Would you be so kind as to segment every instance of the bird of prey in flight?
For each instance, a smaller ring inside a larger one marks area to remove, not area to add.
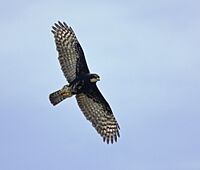
[[[55,38],[56,48],[58,52],[58,59],[65,77],[68,83],[62,88],[54,92],[49,95],[50,102],[54,105],[56,105],[65,99],[75,95],[78,105],[85,116],[92,124],[92,125],[96,130],[102,137],[104,142],[111,143],[116,142],[118,137],[120,136],[119,131],[120,128],[107,101],[105,99],[97,87],[96,82],[100,80],[99,75],[90,73],[89,69],[87,65],[83,50],[72,28],[68,26],[65,22],[61,23],[59,20],[52,28],[52,32]]]

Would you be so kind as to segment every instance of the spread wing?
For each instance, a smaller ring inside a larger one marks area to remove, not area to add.
[[[94,87],[89,88],[87,92],[81,93],[76,95],[76,98],[79,106],[82,111],[87,119],[91,122],[93,126],[97,131],[103,138],[104,141],[113,143],[113,140],[117,141],[117,137],[119,137],[119,126],[115,118],[109,105],[102,95],[98,89],[96,85],[92,86]]]
[[[84,53],[79,42],[75,35],[75,34],[71,27],[68,27],[66,23],[57,22],[59,24],[55,23],[55,26],[52,27],[52,32],[54,35],[56,45],[59,56],[58,58],[61,66],[62,72],[63,70],[64,75],[69,83],[71,82],[77,77],[82,74],[89,73],[89,71],[85,58]]]

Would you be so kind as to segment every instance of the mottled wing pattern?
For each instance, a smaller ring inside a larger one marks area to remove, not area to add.
[[[119,126],[115,118],[109,105],[102,95],[98,89],[96,85],[95,85],[86,92],[85,93],[77,94],[76,97],[78,104],[80,108],[84,114],[87,119],[91,122],[93,126],[101,136],[102,136],[104,141],[113,143],[114,140],[117,141],[117,137],[119,137]]]
[[[68,27],[66,23],[57,22],[59,23],[55,23],[55,26],[52,27],[52,32],[54,35],[56,45],[59,56],[58,58],[61,66],[61,68],[66,78],[69,83],[71,82],[77,77],[82,74],[89,73],[89,71],[85,58],[84,53],[77,38],[76,37],[74,32],[71,27]]]

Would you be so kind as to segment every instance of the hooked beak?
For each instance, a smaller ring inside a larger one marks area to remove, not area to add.
[[[90,79],[91,84],[92,83],[94,83],[101,80],[100,79],[98,76],[98,78],[94,78]]]

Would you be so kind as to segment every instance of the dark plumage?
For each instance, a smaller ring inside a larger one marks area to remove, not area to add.
[[[100,80],[100,77],[96,74],[91,74],[88,68],[85,58],[84,53],[76,37],[74,32],[71,27],[68,27],[66,23],[57,22],[52,28],[52,32],[54,35],[56,45],[59,56],[58,58],[63,72],[69,84],[64,86],[63,88],[49,95],[50,102],[54,105],[56,105],[65,99],[74,95],[75,95],[78,104],[81,110],[84,114],[87,119],[91,122],[93,126],[97,131],[103,138],[107,143],[117,141],[117,137],[119,137],[119,126],[108,103],[100,92],[97,87],[96,82]]]

